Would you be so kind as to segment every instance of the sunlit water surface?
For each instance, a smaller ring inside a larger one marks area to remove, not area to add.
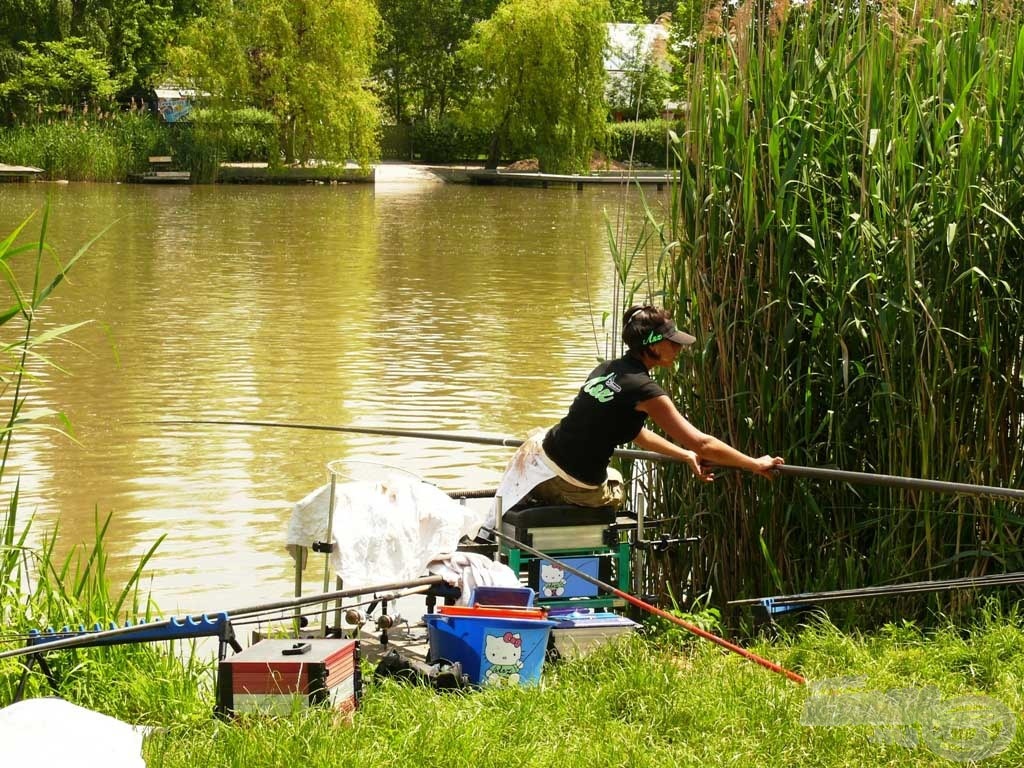
[[[291,505],[327,479],[326,463],[335,459],[361,459],[398,466],[448,489],[494,486],[511,451],[505,448],[285,429],[152,425],[151,420],[210,418],[385,427],[518,437],[559,417],[595,360],[609,349],[601,318],[616,297],[608,228],[627,241],[638,225],[640,205],[635,192],[509,189],[435,183],[281,187],[0,184],[0,234],[5,235],[35,210],[24,240],[38,237],[45,200],[50,198],[47,240],[63,260],[111,223],[47,304],[41,321],[47,327],[89,320],[65,342],[45,350],[62,371],[34,366],[39,375],[27,386],[28,407],[50,406],[68,415],[76,441],[47,430],[19,433],[4,481],[8,494],[20,477],[19,517],[35,516],[35,540],[59,525],[61,554],[94,535],[96,518],[113,517],[106,541],[115,578],[122,580],[157,539],[165,536],[147,570],[146,587],[166,612],[232,609],[292,594],[293,565],[282,544]],[[10,324],[1,330],[6,343],[14,331]],[[317,563],[306,579],[318,580]]]

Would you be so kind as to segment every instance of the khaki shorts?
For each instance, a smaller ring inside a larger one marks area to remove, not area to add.
[[[624,499],[623,478],[617,470],[609,468],[607,480],[602,485],[592,489],[579,487],[557,476],[547,480],[533,488],[530,495],[546,504],[566,504],[587,507],[620,507]]]

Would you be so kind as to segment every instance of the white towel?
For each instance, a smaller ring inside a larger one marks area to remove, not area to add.
[[[427,567],[429,573],[439,575],[449,584],[461,588],[461,595],[458,604],[468,605],[471,591],[480,586],[511,587],[516,588],[521,586],[518,575],[508,566],[476,552],[455,552],[432,560]]]
[[[423,576],[427,563],[440,554],[454,552],[463,535],[474,536],[487,521],[487,512],[456,501],[434,486],[418,480],[396,476],[378,482],[360,481],[336,484],[332,542],[337,543],[331,556],[332,567],[342,579],[345,588],[360,588],[377,584],[415,580]],[[326,541],[330,484],[318,488],[294,505],[286,534],[286,544],[294,556],[297,547],[310,547],[314,541]]]

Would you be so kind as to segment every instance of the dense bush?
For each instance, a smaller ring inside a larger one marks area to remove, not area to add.
[[[155,155],[172,155],[177,168],[193,172],[193,181],[214,181],[219,163],[253,161],[279,163],[276,120],[266,112],[254,109],[223,111],[196,110],[184,123],[166,124],[159,117],[145,111],[109,112],[72,111],[66,109],[59,114],[36,122],[0,128],[0,162],[43,168],[46,178],[91,181],[125,181],[131,174],[149,171],[148,157]]]
[[[668,167],[671,155],[669,131],[673,131],[679,134],[682,130],[682,122],[659,119],[613,123],[608,124],[607,136],[608,157],[625,163],[632,159],[633,163],[662,168]]]
[[[439,120],[421,121],[414,124],[411,131],[411,156],[419,159],[424,162],[435,162],[474,161],[487,154],[491,138],[490,133],[482,130],[469,128],[452,118],[443,118]]]
[[[246,108],[234,110],[195,109],[191,112],[186,121],[174,124],[170,130],[170,144],[177,166],[191,172],[193,181],[202,182],[215,181],[220,162],[267,162],[274,166],[280,163],[280,154],[277,144],[277,121],[271,114],[258,109]]]

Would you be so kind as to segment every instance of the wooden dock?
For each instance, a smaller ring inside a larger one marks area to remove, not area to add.
[[[191,180],[191,174],[187,171],[152,171],[144,173],[130,175],[128,180],[134,183],[140,183],[179,184],[188,184]]]
[[[664,171],[641,172],[603,171],[587,175],[565,174],[551,174],[536,172],[489,170],[468,170],[464,171],[471,183],[485,185],[528,186],[546,188],[554,186],[571,186],[579,190],[590,185],[653,185],[660,191],[674,181],[674,175]]]
[[[149,171],[142,173],[129,175],[129,181],[134,183],[187,184],[191,182],[191,172],[173,169],[173,156],[150,156],[148,159]]]
[[[41,177],[43,173],[42,169],[29,166],[19,166],[0,163],[0,181],[23,181],[35,179]]]

